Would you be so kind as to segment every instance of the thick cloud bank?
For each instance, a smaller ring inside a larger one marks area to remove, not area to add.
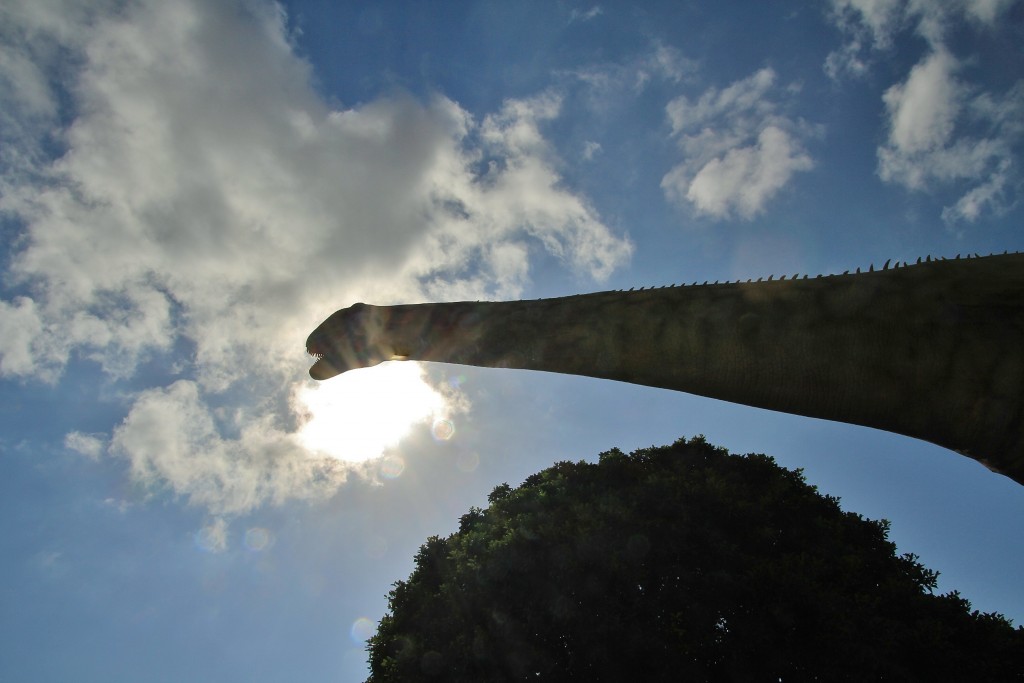
[[[630,258],[631,245],[606,227],[585,199],[564,188],[540,127],[559,114],[559,98],[548,94],[508,103],[480,121],[442,95],[424,102],[399,93],[351,106],[329,106],[314,90],[309,66],[294,53],[285,16],[270,2],[179,0],[95,3],[23,0],[5,10],[0,57],[0,94],[4,103],[0,209],[16,228],[0,308],[0,373],[7,378],[54,383],[80,360],[97,362],[113,381],[133,378],[141,363],[156,360],[178,377],[165,386],[143,387],[108,441],[108,451],[127,459],[137,480],[168,489],[217,512],[239,512],[266,501],[325,495],[345,476],[336,461],[310,453],[294,432],[307,417],[295,400],[307,362],[302,349],[305,336],[322,317],[357,299],[377,302],[518,296],[529,279],[530,248],[542,247],[581,275],[601,279]],[[98,436],[68,438],[95,454]],[[263,392],[258,398],[235,390],[242,382]]]

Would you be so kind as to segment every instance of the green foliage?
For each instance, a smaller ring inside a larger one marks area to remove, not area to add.
[[[968,602],[956,594],[934,596],[937,574],[921,565],[913,555],[897,556],[887,537],[889,525],[842,511],[836,498],[821,495],[796,472],[785,470],[765,455],[732,456],[699,437],[667,447],[642,449],[627,456],[616,449],[600,455],[599,464],[561,462],[530,477],[516,490],[504,484],[494,489],[488,510],[475,508],[461,518],[460,531],[446,539],[431,537],[418,553],[414,573],[390,592],[390,607],[370,645],[371,682],[577,680],[585,681],[780,680],[1024,680],[1024,634],[999,615],[972,613]]]

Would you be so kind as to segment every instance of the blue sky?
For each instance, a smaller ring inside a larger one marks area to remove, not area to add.
[[[846,270],[895,259],[1023,249],[1024,3],[1002,0],[836,0],[820,3],[363,3],[244,0],[14,0],[0,9],[0,288],[0,640],[0,681],[358,681],[366,675],[363,641],[384,611],[389,584],[408,575],[416,548],[431,534],[445,534],[499,482],[515,483],[558,460],[590,458],[613,446],[629,450],[700,433],[735,452],[767,452],[857,513],[892,520],[892,539],[941,573],[940,589],[958,590],[979,608],[1024,621],[1022,487],[942,448],[872,430],[777,414],[656,389],[536,373],[391,363],[316,385],[306,378],[305,336],[328,314],[348,304],[544,297],[611,288]]]

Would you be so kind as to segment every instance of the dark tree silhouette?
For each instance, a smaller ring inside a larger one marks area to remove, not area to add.
[[[562,462],[529,478],[517,490],[503,484],[492,491],[487,510],[475,508],[462,517],[459,532],[447,538],[432,537],[419,549],[413,574],[390,591],[389,610],[370,642],[370,682],[579,680],[583,681],[1024,680],[1024,629],[1016,629],[1000,615],[975,613],[959,594],[933,595],[937,575],[911,555],[897,556],[886,524],[842,511],[836,498],[820,495],[799,473],[781,468],[767,455],[732,456],[698,437],[666,447],[602,453],[598,464]]]

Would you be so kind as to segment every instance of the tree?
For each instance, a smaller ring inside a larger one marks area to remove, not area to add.
[[[885,523],[842,511],[836,498],[820,495],[798,472],[788,471],[764,455],[733,456],[699,438],[625,455],[617,449],[601,454],[599,464],[563,462],[530,477],[516,490],[505,484],[493,489],[487,509],[474,508],[461,518],[459,531],[448,538],[432,537],[420,548],[413,573],[389,592],[389,609],[369,643],[371,675],[367,682],[570,680],[597,681],[766,680],[1024,680],[1024,632],[999,615],[977,613],[959,594],[934,595],[937,575],[911,555],[897,556]]]

